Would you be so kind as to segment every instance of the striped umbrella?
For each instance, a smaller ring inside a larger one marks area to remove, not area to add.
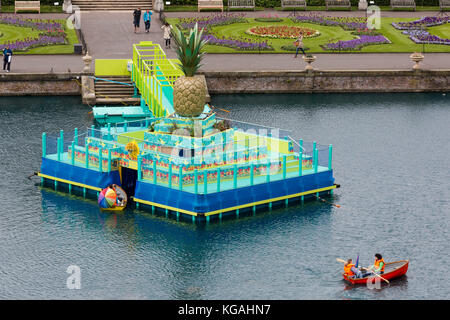
[[[117,195],[115,191],[113,189],[109,188],[104,188],[100,194],[99,193],[98,202],[99,206],[103,208],[108,208],[113,207],[116,202]]]

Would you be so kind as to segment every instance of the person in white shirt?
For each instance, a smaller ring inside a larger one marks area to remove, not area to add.
[[[173,28],[170,24],[166,22],[161,28],[163,31],[163,39],[165,39],[165,44],[166,48],[170,48],[171,46],[171,35],[172,37],[171,31]]]

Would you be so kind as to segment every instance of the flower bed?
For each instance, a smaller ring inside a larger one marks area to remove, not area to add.
[[[425,27],[429,27],[443,24],[449,22],[450,22],[450,17],[446,16],[444,17],[428,16],[422,18],[418,20],[406,22],[394,22],[393,21],[392,26],[397,29],[402,30],[421,29]]]
[[[67,35],[66,35],[63,22],[59,22],[54,20],[32,19],[18,17],[14,15],[5,15],[0,17],[0,23],[17,27],[30,28],[35,31],[39,31],[38,37],[27,37],[24,39],[13,41],[8,41],[0,45],[0,50],[2,50],[8,46],[14,51],[26,51],[38,47],[50,45],[63,44],[67,44]]]
[[[388,39],[381,35],[372,36],[362,35],[357,39],[355,39],[344,41],[330,42],[322,46],[323,50],[339,51],[360,50],[364,47],[368,45],[380,44],[384,44],[391,43]]]
[[[215,45],[224,46],[241,50],[273,50],[273,48],[265,41],[258,42],[251,39],[240,38],[226,37],[219,38],[212,34],[207,34],[202,37],[209,42],[207,44]]]
[[[316,30],[308,28],[295,26],[257,26],[253,27],[246,31],[246,33],[257,36],[263,37],[267,37],[281,39],[294,39],[298,38],[300,32],[304,32],[303,33],[304,38],[309,38],[319,36],[320,32]]]
[[[300,23],[311,23],[323,25],[328,26],[339,26],[346,30],[350,30],[363,29],[367,28],[367,18],[363,17],[339,17],[323,16],[312,13],[308,15],[301,15],[291,18],[293,22]]]
[[[446,45],[450,45],[450,39],[446,38],[441,38],[435,35],[430,34],[426,29],[428,27],[440,25],[450,22],[450,17],[446,16],[441,17],[429,16],[428,17],[424,17],[418,20],[407,22],[399,22],[397,23],[393,22],[392,25],[395,29],[404,30],[402,34],[408,35],[413,42],[417,44],[431,44]]]
[[[194,28],[195,24],[198,24],[199,29],[209,29],[214,26],[225,25],[242,22],[246,22],[245,15],[244,13],[215,13],[210,15],[201,17],[187,18],[180,18],[180,23],[179,21],[178,27],[184,30],[188,30]]]

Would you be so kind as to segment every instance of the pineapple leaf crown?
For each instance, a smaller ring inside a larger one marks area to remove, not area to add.
[[[180,63],[177,63],[178,67],[179,67],[187,77],[192,77],[200,67],[200,63],[205,53],[202,50],[207,41],[202,39],[203,29],[199,32],[198,29],[198,24],[196,23],[193,29],[190,30],[188,38],[187,38],[179,28],[174,34],[174,38],[177,45],[176,48],[176,52]]]

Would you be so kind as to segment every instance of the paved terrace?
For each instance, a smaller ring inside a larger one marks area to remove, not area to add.
[[[160,44],[164,50],[161,26],[157,13],[154,13],[151,26],[150,33],[144,33],[144,25],[141,20],[141,32],[137,34],[133,33],[132,18],[132,11],[108,12],[81,12],[81,27],[90,55],[94,58],[132,58],[132,44],[146,39]],[[292,54],[208,54],[205,59],[201,71],[227,71],[304,70],[305,64],[301,57],[294,59]],[[329,70],[409,70],[412,66],[408,53],[382,53],[374,54],[346,53],[338,54],[316,54],[317,60],[313,65],[316,69]],[[51,69],[55,72],[76,72],[81,71],[83,65],[81,55],[15,55],[11,68],[11,73],[48,73]],[[425,53],[425,60],[421,64],[424,69],[450,69],[450,53]],[[421,17],[427,15],[436,15],[438,12],[396,12],[382,11],[382,17]],[[365,16],[364,12],[353,11],[351,12],[341,11],[319,12],[315,12],[332,16]],[[271,14],[286,17],[290,12],[266,11],[247,12],[248,17],[253,17]],[[185,13],[174,12],[166,13],[166,17],[190,17],[200,15],[209,15],[210,13],[185,12]],[[57,18],[61,19],[70,16],[66,14],[40,14],[41,18]],[[168,57],[173,58],[177,57],[174,50],[165,49]],[[30,15],[36,18],[38,14]]]

